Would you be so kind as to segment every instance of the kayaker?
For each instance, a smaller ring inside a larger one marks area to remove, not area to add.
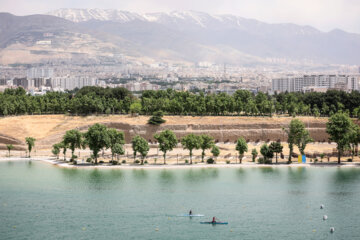
[[[189,213],[189,215],[192,215],[192,210],[190,210]]]
[[[213,217],[212,222],[212,223],[216,223],[216,217]]]

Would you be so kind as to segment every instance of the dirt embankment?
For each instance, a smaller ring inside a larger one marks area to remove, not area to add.
[[[38,115],[36,116],[20,116],[0,118],[0,149],[6,149],[6,144],[13,144],[17,150],[24,149],[25,145],[25,137],[35,137],[37,149],[50,149],[53,144],[59,142],[66,130],[77,129],[81,131],[86,131],[91,124],[100,123],[124,131],[127,144],[130,142],[132,137],[136,135],[140,135],[150,142],[154,142],[153,135],[166,129],[172,129],[179,139],[190,133],[199,134],[208,134],[214,137],[217,142],[235,142],[239,137],[243,137],[248,141],[252,142],[263,141],[286,141],[287,136],[282,128],[287,128],[292,118],[284,117],[262,118],[264,117],[213,117],[165,116],[166,123],[159,126],[147,125],[148,116],[131,117],[126,115],[98,116],[93,116],[83,117],[59,115]],[[325,118],[300,117],[299,119],[303,121],[310,132],[312,138],[316,141],[321,142],[328,141],[328,136],[325,131],[327,119]]]

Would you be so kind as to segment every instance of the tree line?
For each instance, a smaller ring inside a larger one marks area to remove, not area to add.
[[[288,114],[292,116],[300,115],[313,116],[330,116],[340,111],[346,112],[349,116],[360,118],[360,94],[357,90],[350,93],[334,90],[330,90],[325,93],[284,93],[269,95],[261,92],[255,93],[245,90],[238,90],[232,95],[224,93],[192,93],[187,91],[163,90],[154,90],[144,91],[139,99],[132,95],[127,89],[119,88],[86,87],[72,91],[63,93],[59,92],[49,92],[41,96],[32,96],[26,93],[23,88],[11,89],[6,89],[4,93],[0,93],[0,115],[4,116],[11,115],[38,114],[62,114],[66,113],[77,115],[102,114],[139,114],[150,115],[161,110],[164,114],[175,115],[210,115],[214,116],[225,115],[270,116],[274,114]]]

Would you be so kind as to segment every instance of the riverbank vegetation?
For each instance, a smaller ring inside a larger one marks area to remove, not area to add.
[[[100,124],[94,124],[84,133],[74,130],[67,131],[60,143],[53,145],[53,154],[58,158],[61,148],[65,156],[67,148],[71,150],[72,154],[70,161],[76,163],[77,156],[74,155],[75,148],[88,148],[92,151],[92,155],[89,161],[98,164],[99,153],[107,149],[111,149],[111,164],[119,164],[119,157],[125,153],[124,148],[124,133],[112,128],[108,128],[104,125]],[[169,130],[164,130],[153,136],[156,141],[154,144],[163,154],[164,165],[166,163],[166,155],[181,144],[182,148],[189,151],[189,163],[193,164],[193,150],[197,149],[201,150],[201,160],[203,163],[208,149],[213,156],[206,160],[207,163],[215,163],[220,151],[213,138],[206,134],[197,135],[192,133],[184,136],[179,140],[173,131]],[[340,157],[347,151],[351,151],[353,157],[357,152],[357,147],[360,142],[360,127],[352,122],[349,116],[346,113],[340,112],[332,116],[327,124],[327,132],[330,136],[330,140],[336,143],[338,152],[339,159],[338,163],[340,163]],[[313,141],[303,122],[295,118],[290,123],[288,127],[283,129],[288,136],[289,154],[288,164],[292,163],[292,157],[298,157],[293,153],[294,147],[298,148],[300,155],[306,155],[306,146]],[[250,149],[253,163],[257,158],[259,163],[272,163],[275,156],[275,163],[278,163],[278,154],[284,159],[283,148],[280,142],[271,142],[262,144],[260,151],[261,157],[258,158],[258,153],[256,149]],[[134,159],[134,163],[138,163],[142,164],[146,163],[146,158],[150,148],[148,141],[139,135],[135,135],[131,141]],[[235,146],[238,155],[238,162],[241,164],[244,157],[244,153],[249,151],[248,144],[244,138],[239,137]],[[138,154],[140,154],[141,162],[136,159]],[[320,158],[323,159],[325,155],[323,153]]]

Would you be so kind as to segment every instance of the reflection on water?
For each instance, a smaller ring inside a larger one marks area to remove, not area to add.
[[[302,182],[308,178],[307,170],[306,167],[289,167],[288,170],[288,179],[293,183],[298,183]]]
[[[160,175],[160,179],[162,183],[173,184],[175,181],[174,172],[169,170],[163,169],[165,170],[161,170]]]
[[[236,170],[236,176],[242,181],[244,181],[246,177],[246,170],[244,168],[240,168]]]
[[[142,169],[135,169],[132,171],[134,179],[139,180],[145,180],[148,176],[148,172],[146,170]]]
[[[203,168],[201,169],[191,169],[186,171],[184,175],[184,179],[187,181],[192,182],[204,181],[204,180],[213,178],[213,179],[217,178],[219,174],[219,170],[216,168]]]
[[[350,183],[358,180],[360,176],[360,170],[358,169],[353,168],[349,169],[344,169],[338,168],[335,173],[335,183]]]

